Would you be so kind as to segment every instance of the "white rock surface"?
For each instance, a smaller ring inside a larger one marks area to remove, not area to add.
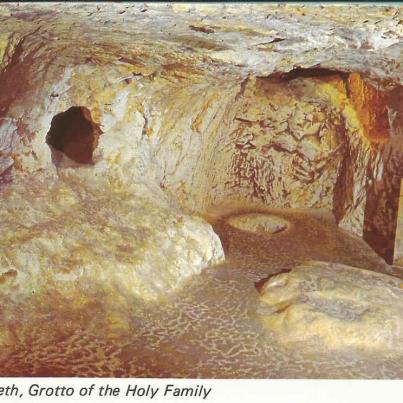
[[[401,279],[383,274],[334,263],[319,262],[315,261],[296,267],[290,272],[271,277],[263,287],[262,292],[260,314],[265,327],[284,343],[296,343],[307,342],[319,349],[338,350],[353,348],[371,351],[403,351],[403,291]]]
[[[146,184],[137,184],[129,188],[118,182],[109,184],[84,168],[76,168],[70,171],[66,170],[58,181],[40,176],[8,186],[2,193],[2,207],[0,214],[1,255],[0,260],[0,287],[2,296],[19,303],[31,293],[45,292],[48,286],[73,300],[89,292],[103,293],[108,298],[137,296],[146,299],[153,299],[179,287],[186,278],[199,272],[206,266],[222,261],[224,256],[220,241],[209,224],[200,219],[181,214],[179,210],[170,207],[161,191],[153,188],[153,195]],[[154,200],[156,196],[160,197],[159,201]]]

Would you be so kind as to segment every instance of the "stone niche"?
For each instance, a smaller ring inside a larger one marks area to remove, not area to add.
[[[209,194],[212,203],[230,198],[262,202],[275,207],[324,209],[331,210],[340,226],[359,235],[381,256],[388,262],[392,263],[399,188],[395,178],[400,178],[400,149],[396,139],[400,137],[399,130],[400,112],[395,113],[397,103],[389,93],[367,79],[363,74],[317,68],[298,68],[289,72],[251,79],[244,84],[242,97],[235,108],[234,117],[212,154],[213,166],[210,170],[210,185],[204,194]]]
[[[98,124],[92,121],[91,114],[88,108],[80,106],[73,106],[66,111],[58,114],[52,119],[51,126],[46,138],[47,143],[55,149],[62,152],[72,160],[82,164],[93,164],[93,153],[98,143],[98,138],[102,132]]]

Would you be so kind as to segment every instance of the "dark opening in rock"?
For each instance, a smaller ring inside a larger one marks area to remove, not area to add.
[[[298,78],[313,78],[318,77],[339,76],[345,79],[348,75],[348,73],[339,70],[335,70],[324,68],[318,67],[306,68],[302,68],[296,67],[298,68],[293,69],[288,72],[278,72],[271,75],[270,77],[275,78],[279,78],[287,81],[292,80]]]
[[[90,112],[86,107],[75,106],[55,116],[52,120],[50,129],[46,137],[46,142],[55,149],[62,152],[71,159],[79,163],[86,164],[93,164],[93,152],[97,145],[99,136],[102,132],[98,124],[92,121]]]

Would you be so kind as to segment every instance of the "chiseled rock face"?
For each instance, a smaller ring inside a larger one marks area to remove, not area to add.
[[[98,178],[84,168],[76,168],[57,180],[40,177],[13,184],[2,192],[2,208],[0,212],[0,287],[2,296],[18,302],[32,293],[45,292],[49,287],[73,299],[94,293],[104,293],[105,298],[136,296],[146,299],[153,299],[178,287],[185,278],[198,273],[206,266],[222,261],[224,256],[220,241],[209,224],[200,219],[182,214],[167,203],[163,204],[164,196],[160,189],[153,189],[153,194],[146,185],[136,185],[128,188],[120,183],[108,184]]]
[[[379,254],[385,258],[390,265],[393,261],[395,240],[396,224],[398,220],[399,198],[403,173],[403,87],[399,86],[388,94],[388,108],[391,131],[390,132],[391,136],[389,141],[380,147],[378,147],[382,162],[377,181],[370,177],[368,181],[367,192],[367,200],[365,212],[364,229],[364,240]]]
[[[295,268],[291,272],[280,274],[269,279],[262,289],[260,314],[265,327],[270,331],[275,333],[283,343],[309,342],[318,348],[334,349],[355,348],[369,350],[403,350],[403,293],[401,279],[387,275],[334,263],[318,262],[309,262]]]
[[[351,95],[352,81],[364,85],[359,75],[347,75],[327,73],[317,77],[298,77],[286,76],[282,79],[262,78],[245,81],[242,95],[237,102],[231,124],[225,136],[221,135],[212,157],[214,163],[208,173],[211,178],[211,199],[216,202],[229,197],[263,202],[272,206],[298,208],[326,208],[333,211],[337,219],[343,227],[362,235],[366,202],[366,191],[369,179],[381,181],[382,163],[379,151],[372,146],[370,124],[363,120],[355,109],[355,103],[366,103],[365,94],[361,100]],[[373,109],[370,113],[378,125],[377,110]],[[384,114],[385,104],[381,105]]]

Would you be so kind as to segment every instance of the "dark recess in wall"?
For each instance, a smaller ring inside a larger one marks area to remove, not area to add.
[[[82,164],[93,164],[93,152],[98,143],[98,139],[102,132],[99,126],[92,120],[90,111],[86,108],[81,106],[75,106],[55,116],[52,120],[50,129],[46,137],[46,142],[55,149],[63,152],[66,156],[75,161]]]
[[[344,79],[348,76],[348,73],[343,71],[329,69],[320,67],[302,68],[298,67],[293,69],[288,72],[277,72],[270,75],[270,78],[275,78],[282,79],[288,81],[298,78],[307,78],[324,77],[333,76],[337,75]]]

